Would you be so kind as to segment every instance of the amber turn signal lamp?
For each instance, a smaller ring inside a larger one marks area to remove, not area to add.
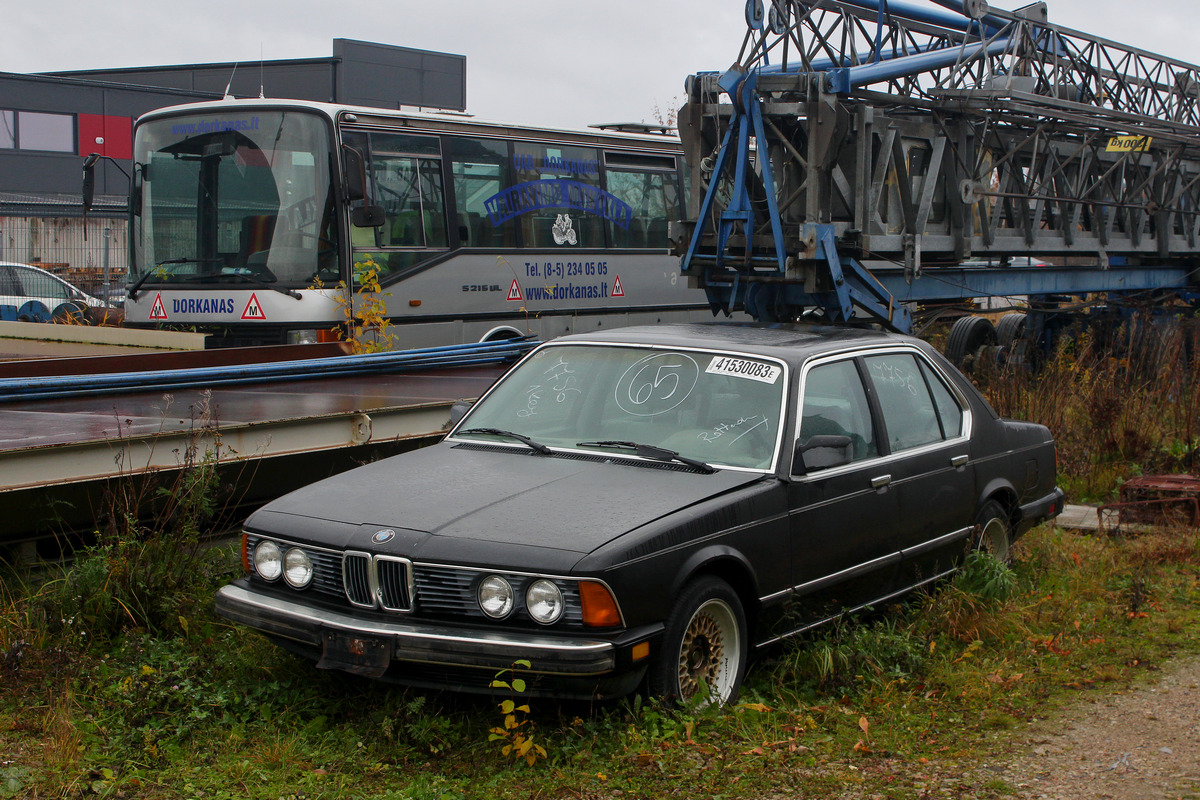
[[[583,621],[586,626],[597,627],[612,627],[621,625],[620,615],[615,601],[608,589],[602,584],[590,581],[580,581],[579,586]]]
[[[340,341],[339,331],[336,329],[323,329],[317,331],[317,341],[320,343],[327,343]]]
[[[418,299],[410,299],[409,302],[410,307],[419,307],[422,303],[422,301]]]
[[[248,537],[244,532],[241,537],[241,561],[244,569],[248,574],[251,570],[248,552]]]
[[[631,660],[636,661],[641,660],[649,656],[650,650],[650,646],[649,642],[641,642],[634,646],[631,651]]]

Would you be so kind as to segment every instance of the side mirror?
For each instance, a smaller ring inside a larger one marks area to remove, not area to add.
[[[377,228],[382,227],[385,223],[385,211],[383,207],[379,205],[362,205],[352,209],[351,218],[352,223],[355,227],[364,228]]]
[[[95,165],[101,156],[97,153],[92,153],[85,158],[83,163],[82,186],[82,202],[85,215],[92,208],[94,199]]]
[[[368,199],[366,168],[365,158],[362,151],[348,145],[342,145],[345,167],[345,183],[347,200],[351,202]]]
[[[793,474],[807,474],[811,472],[843,465],[852,462],[853,441],[849,435],[818,435],[809,438],[796,447],[793,464]]]
[[[460,422],[472,406],[474,401],[468,400],[457,400],[451,407],[449,420],[447,424],[447,428],[452,428]]]

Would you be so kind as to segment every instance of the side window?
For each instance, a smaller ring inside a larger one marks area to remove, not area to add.
[[[890,449],[894,452],[939,441],[944,437],[934,402],[915,356],[908,352],[866,357],[864,361],[868,375],[877,396]]]
[[[461,244],[465,247],[510,247],[516,244],[516,223],[506,216],[503,210],[497,208],[495,200],[512,182],[508,143],[490,140],[467,138],[447,138],[447,155],[450,159],[455,201],[454,223],[457,227]]]
[[[962,434],[964,414],[963,410],[954,395],[937,374],[923,360],[918,360],[923,375],[932,393],[941,423],[943,436],[948,439],[955,438]]]
[[[866,396],[858,370],[852,359],[816,366],[808,372],[804,382],[804,394],[798,442],[805,468],[811,471],[847,461],[856,461],[877,456],[878,452]],[[830,452],[831,446],[814,447],[822,441],[836,446],[837,440],[828,439],[816,440],[815,437],[847,437],[845,453]]]
[[[611,240],[614,247],[647,248],[664,249],[668,247],[668,221],[682,218],[674,157],[606,153],[606,185],[609,192],[629,206],[631,212],[626,226],[614,220],[609,223]]]
[[[524,246],[543,248],[604,247],[603,217],[596,213],[600,176],[598,153],[594,148],[521,142],[516,142],[513,151],[515,189],[520,188],[515,208],[520,215]]]
[[[384,224],[377,228],[354,229],[352,239],[355,249],[355,263],[360,266],[370,260],[382,276],[401,271],[425,259],[427,255],[413,250],[444,248],[448,246],[445,216],[439,140],[433,137],[373,132],[368,135],[370,153],[368,171],[374,201],[384,209]]]

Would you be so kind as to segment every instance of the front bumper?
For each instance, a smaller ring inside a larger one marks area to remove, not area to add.
[[[511,668],[516,660],[528,661],[530,673],[573,677],[603,677],[629,664],[622,656],[634,642],[647,639],[652,632],[626,632],[617,640],[590,639],[517,632],[489,632],[427,623],[366,620],[348,613],[321,608],[258,593],[236,584],[222,587],[216,597],[216,612],[222,616],[272,637],[291,641],[320,654],[331,637],[358,638],[384,642],[389,649],[388,660],[451,667],[487,668],[494,671]]]

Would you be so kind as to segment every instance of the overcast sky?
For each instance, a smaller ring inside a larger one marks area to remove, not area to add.
[[[141,0],[99,5],[81,0],[59,0],[51,6],[10,0],[5,11],[5,45],[0,50],[0,71],[27,72],[236,61],[240,62],[330,56],[333,38],[348,38],[461,54],[467,58],[467,111],[485,119],[579,128],[595,122],[656,121],[656,109],[672,108],[681,98],[684,77],[699,70],[724,70],[736,58],[745,32],[744,0],[384,0],[368,3],[332,3],[324,0],[213,0],[199,4]],[[1192,0],[1048,0],[1051,22],[1193,63],[1200,62],[1196,33],[1200,10]],[[1025,2],[994,3],[1012,10]]]

